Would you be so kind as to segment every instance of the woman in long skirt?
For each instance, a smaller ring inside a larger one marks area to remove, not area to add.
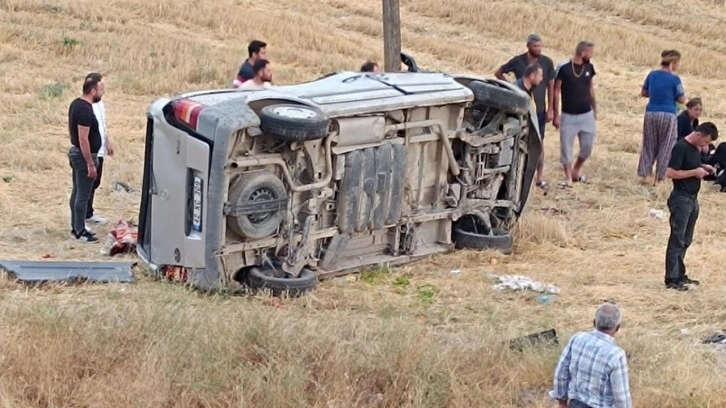
[[[653,169],[653,164],[656,164],[655,184],[664,180],[667,167],[671,152],[677,137],[677,131],[676,102],[683,104],[686,100],[683,85],[679,76],[675,73],[680,62],[681,54],[675,50],[666,50],[661,53],[661,68],[650,71],[645,80],[641,92],[641,96],[649,98],[644,118],[643,133],[643,139],[638,168],[638,174],[641,183],[645,184]]]

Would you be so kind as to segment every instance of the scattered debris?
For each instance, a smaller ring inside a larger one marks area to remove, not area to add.
[[[721,344],[726,345],[726,334],[722,333],[723,332],[718,332],[708,337],[703,340],[703,344]]]
[[[664,216],[664,212],[662,210],[652,209],[651,209],[648,214],[649,216],[658,220],[663,220]]]
[[[126,184],[121,182],[114,182],[112,185],[113,190],[118,191],[123,191],[127,193],[133,193],[136,191],[130,187]]]
[[[107,237],[106,243],[100,251],[103,254],[113,256],[120,253],[131,253],[135,251],[138,235],[138,227],[124,221],[119,221],[113,228]]]
[[[510,341],[510,349],[522,352],[525,347],[530,346],[544,345],[555,346],[559,344],[555,328],[517,338]]]
[[[541,304],[547,304],[552,303],[555,299],[556,296],[554,295],[543,294],[536,297],[536,301]]]
[[[136,281],[132,271],[135,263],[127,262],[83,262],[61,261],[28,261],[0,260],[0,269],[3,269],[16,280],[23,283],[34,283],[63,282],[67,283],[87,281],[99,283],[109,283],[113,282],[124,283],[132,283]]]
[[[449,272],[452,274],[460,274],[461,272],[461,270],[459,269],[454,269]]]
[[[680,334],[683,336],[688,336],[690,333],[689,329],[685,328],[684,329],[680,329]]]
[[[5,183],[9,183],[15,178],[12,176],[5,176],[2,178]]]
[[[553,207],[541,207],[539,210],[549,215],[567,215],[567,212],[568,211]]]
[[[501,276],[492,276],[493,278],[498,280],[500,283],[493,285],[493,289],[499,291],[503,291],[508,289],[517,291],[518,290],[524,290],[529,289],[536,292],[554,294],[559,294],[560,289],[556,286],[536,281],[528,277],[519,275],[505,275]]]

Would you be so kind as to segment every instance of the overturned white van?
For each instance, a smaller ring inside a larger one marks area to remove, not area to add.
[[[155,274],[174,275],[198,289],[246,286],[296,294],[312,289],[320,277],[343,274],[372,264],[396,264],[459,248],[496,248],[506,252],[512,249],[511,228],[525,207],[542,146],[530,98],[513,85],[494,79],[420,72],[382,73],[338,72],[310,82],[257,91],[215,90],[184,94],[174,98],[157,100],[148,110],[143,187],[139,218],[138,254]]]

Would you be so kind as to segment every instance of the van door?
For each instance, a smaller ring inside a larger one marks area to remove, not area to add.
[[[205,264],[205,231],[206,215],[207,187],[211,147],[209,142],[170,125],[166,120],[162,110],[152,107],[147,125],[147,144],[144,167],[144,183],[139,217],[140,219],[138,240],[142,251],[141,255],[154,265],[178,265],[190,268],[203,268]]]

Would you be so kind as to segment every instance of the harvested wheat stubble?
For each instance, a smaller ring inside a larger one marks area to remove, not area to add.
[[[668,224],[646,216],[651,208],[664,210],[669,187],[643,188],[634,182],[645,101],[638,97],[640,85],[662,49],[677,48],[684,54],[681,71],[687,94],[704,98],[705,117],[724,127],[726,68],[722,33],[709,22],[726,18],[724,6],[702,1],[468,1],[404,0],[401,12],[403,45],[424,68],[488,75],[515,53],[524,52],[524,37],[532,31],[543,35],[546,53],[558,62],[568,56],[579,39],[594,40],[599,122],[594,156],[584,170],[594,183],[567,191],[553,190],[544,198],[537,189],[519,229],[515,254],[458,252],[375,275],[375,279],[324,283],[312,296],[275,304],[258,297],[199,296],[179,287],[142,279],[134,286],[25,289],[0,279],[1,403],[15,407],[58,406],[151,407],[170,406],[341,407],[358,406],[515,407],[527,396],[529,407],[551,407],[545,397],[559,350],[509,352],[505,341],[554,327],[563,342],[575,331],[589,328],[596,305],[606,298],[621,303],[626,317],[618,340],[630,354],[632,392],[637,406],[669,408],[726,406],[724,353],[699,341],[726,321],[724,280],[719,261],[726,250],[725,196],[704,185],[696,239],[687,256],[689,273],[704,283],[693,293],[666,293],[661,282]],[[109,131],[117,142],[117,156],[109,159],[98,201],[98,212],[116,220],[135,220],[139,196],[111,189],[114,180],[140,189],[146,106],[156,98],[196,89],[228,87],[253,37],[267,41],[276,83],[308,80],[337,69],[357,69],[365,59],[382,60],[380,1],[282,0],[267,5],[247,0],[220,0],[215,2],[114,0],[0,0],[0,102],[4,108],[0,120],[0,237],[2,258],[37,259],[48,253],[56,259],[102,259],[97,252],[67,240],[70,175],[66,157],[66,110],[87,71],[104,72]],[[527,293],[498,293],[492,290],[489,274],[526,276],[560,287],[557,303],[539,304]],[[560,179],[557,132],[547,125],[545,178],[552,184]]]

